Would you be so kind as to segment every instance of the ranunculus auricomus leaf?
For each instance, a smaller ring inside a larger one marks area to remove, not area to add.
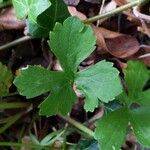
[[[78,72],[78,68],[81,62],[85,59],[94,51],[95,45],[96,40],[91,27],[82,23],[77,17],[69,17],[62,23],[64,24],[56,23],[53,31],[50,34],[50,38],[49,45],[52,50],[58,59],[64,71],[50,71],[38,66],[30,66],[26,69],[21,71],[20,75],[15,79],[14,83],[17,87],[21,94],[28,98],[32,98],[47,92],[48,96],[40,105],[40,114],[42,115],[49,116],[54,115],[59,113],[66,114],[70,111],[73,104],[77,98],[73,86],[74,82],[80,90],[84,93],[87,99],[85,102],[85,109],[88,111],[93,111],[97,107],[99,103],[99,99],[104,102],[108,102],[121,92],[121,86],[119,78],[117,69],[113,68],[112,63],[104,61],[98,63],[94,65],[83,71]],[[87,85],[85,84],[87,81]]]
[[[120,81],[120,80],[118,77],[119,72],[114,68],[112,66],[113,64],[109,62],[103,61],[100,62],[92,66],[85,70],[78,72],[76,78],[76,82],[77,88],[81,90],[85,94],[86,98],[85,105],[85,109],[88,111],[93,111],[96,106],[97,108],[98,102],[100,100],[107,103],[108,102],[114,100],[115,96],[122,92],[122,87]]]

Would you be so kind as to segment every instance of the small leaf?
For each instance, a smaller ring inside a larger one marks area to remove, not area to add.
[[[106,103],[113,100],[114,99],[116,95],[120,94],[122,90],[121,91],[122,87],[118,76],[119,72],[116,69],[112,67],[113,64],[109,62],[103,61],[100,62],[90,67],[89,68],[78,73],[76,77],[76,82],[77,88],[81,90],[85,94],[86,98],[85,105],[85,109],[88,111],[93,111],[96,106],[97,108],[98,102],[98,97],[102,102],[106,102]]]
[[[125,108],[122,108],[103,117],[101,121],[100,119],[97,123],[95,133],[95,138],[98,140],[99,144],[101,150],[119,150],[124,141],[126,135],[126,131],[128,123],[128,116]]]
[[[12,84],[13,79],[13,75],[11,71],[9,71],[7,67],[1,63],[0,64],[0,73],[1,71],[0,76],[0,96],[5,96],[9,95],[9,89]]]
[[[130,111],[130,114],[131,124],[133,128],[134,133],[139,143],[146,147],[150,147],[150,118],[149,120],[150,114],[150,108],[148,107],[142,107],[142,108]]]
[[[59,23],[56,24],[53,32],[50,33],[50,38],[49,45],[56,56],[59,60],[62,67],[67,74],[69,76],[73,78],[74,78],[74,74],[75,74],[80,63],[88,56],[92,53],[95,47],[95,37],[92,30],[90,26],[87,26],[82,23],[77,17],[70,17],[64,21],[63,25]]]
[[[68,11],[67,6],[65,5],[63,0],[51,0],[51,4],[52,2],[51,6],[42,13],[37,17],[37,23],[41,26],[45,28],[50,31],[51,30],[52,30],[56,22],[63,23],[63,21],[69,17],[70,15]]]

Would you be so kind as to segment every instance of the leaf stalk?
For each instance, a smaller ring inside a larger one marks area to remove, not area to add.
[[[83,125],[77,121],[69,117],[66,117],[59,114],[58,116],[62,119],[67,122],[81,131],[82,131],[87,134],[91,137],[93,138],[94,136],[94,132],[90,129]]]

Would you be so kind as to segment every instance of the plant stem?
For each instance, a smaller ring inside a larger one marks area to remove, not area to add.
[[[115,9],[113,9],[113,10],[106,13],[95,16],[84,20],[83,22],[86,23],[91,23],[96,21],[102,19],[109,17],[110,17],[115,14],[119,13],[128,9],[132,7],[145,2],[146,1],[148,0],[133,0],[135,1],[126,4]]]
[[[0,9],[11,5],[12,4],[12,0],[9,0],[5,1],[1,3],[0,4]]]
[[[78,129],[82,131],[92,137],[94,137],[94,132],[90,129],[80,123],[73,119],[72,118],[63,116],[59,114],[58,116],[64,120],[65,121],[72,125]]]
[[[20,108],[26,107],[30,105],[30,103],[16,102],[10,102],[12,103],[5,102],[1,102],[0,105],[0,109],[7,109]]]
[[[22,37],[11,42],[4,45],[0,46],[0,50],[8,49],[9,48],[16,45],[20,44],[29,40],[33,39],[33,37],[29,36],[26,36]]]

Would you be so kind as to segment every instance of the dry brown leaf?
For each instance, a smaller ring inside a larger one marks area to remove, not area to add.
[[[23,29],[25,26],[25,21],[18,20],[15,15],[15,12],[13,8],[8,8],[4,10],[3,10],[0,15],[0,31],[6,30],[17,29]]]
[[[116,32],[108,30],[102,27],[99,27],[93,26],[94,33],[95,33],[97,37],[98,34],[102,34],[104,37],[105,38],[114,38],[119,36],[123,34]]]
[[[134,54],[139,50],[139,46],[140,46],[138,42],[135,37],[128,35],[123,35],[119,36],[115,38],[113,38],[105,39],[106,44],[108,49],[111,54],[119,58],[125,58],[129,57]]]
[[[139,50],[140,46],[136,38],[132,36],[118,33],[119,32],[115,32],[102,28],[100,28],[93,26],[93,29],[95,34],[97,38],[97,45],[102,48],[105,54],[106,50],[108,52],[112,55],[119,58],[126,58],[131,56],[137,52]]]
[[[128,2],[125,0],[114,0],[118,6],[121,6],[126,4]]]
[[[76,8],[72,6],[68,6],[68,10],[71,15],[72,16],[76,16],[80,18],[81,20],[85,20],[87,17],[82,13],[78,11],[77,10]]]
[[[96,42],[98,46],[98,50],[99,54],[104,54],[108,52],[108,48],[107,48],[105,40],[103,34],[99,32],[99,33],[94,30],[94,32],[96,36]],[[93,27],[93,29],[94,29],[94,28]]]

